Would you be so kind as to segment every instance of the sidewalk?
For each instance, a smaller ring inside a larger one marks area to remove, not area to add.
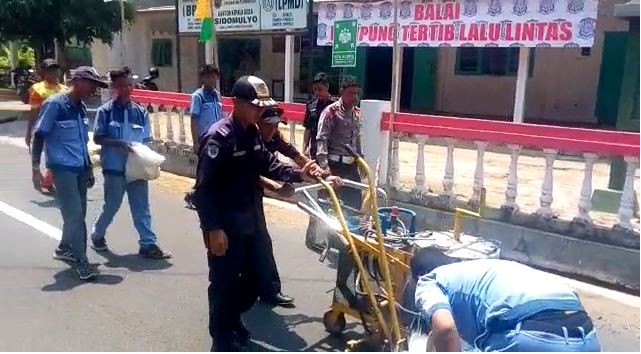
[[[17,100],[16,96],[16,100],[6,101],[0,101],[0,124],[5,123],[19,119],[24,114],[30,110],[30,107]],[[4,99],[0,95],[0,100]]]

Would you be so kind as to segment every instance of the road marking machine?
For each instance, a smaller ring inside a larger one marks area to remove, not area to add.
[[[316,220],[316,238],[321,239],[325,246],[319,261],[324,262],[329,255],[335,254],[337,277],[330,308],[324,315],[323,322],[326,329],[330,334],[339,335],[345,330],[347,322],[346,316],[361,321],[364,328],[364,338],[347,342],[347,350],[408,351],[408,339],[413,324],[420,314],[413,309],[413,286],[409,286],[410,280],[409,264],[415,250],[423,247],[436,246],[442,249],[448,256],[461,259],[498,258],[500,254],[500,245],[497,241],[489,240],[462,233],[462,218],[466,216],[481,216],[477,213],[458,208],[454,215],[454,232],[446,232],[426,230],[416,231],[417,215],[413,210],[387,205],[388,199],[385,191],[377,187],[369,167],[363,158],[349,149],[367,183],[344,180],[343,188],[355,188],[365,192],[361,209],[357,210],[342,204],[333,188],[325,181],[319,180],[317,184],[296,188],[296,194],[301,196],[297,206]],[[317,191],[324,191],[328,198],[318,198]],[[484,193],[480,204],[483,209]],[[385,205],[379,208],[379,200]]]

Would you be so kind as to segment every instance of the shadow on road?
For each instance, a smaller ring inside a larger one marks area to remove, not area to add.
[[[252,345],[250,349],[256,351],[300,351],[307,346],[305,340],[295,332],[295,326],[302,323],[315,322],[321,320],[301,314],[287,315],[281,315],[274,312],[272,308],[263,305],[259,303],[250,310],[244,317],[245,320],[252,333]]]
[[[346,344],[349,340],[358,339],[362,338],[362,333],[354,331],[349,331],[344,333],[340,336],[329,335],[315,343],[309,345],[301,351],[312,352],[321,352],[340,351],[344,351],[346,348]],[[368,351],[363,349],[359,349],[359,351]]]
[[[43,208],[56,208],[60,207],[54,196],[51,196],[52,199],[46,200],[45,201],[33,200],[30,201],[31,203]]]
[[[146,259],[135,253],[120,255],[110,252],[100,252],[99,255],[107,259],[107,262],[103,265],[109,268],[125,268],[132,272],[155,271],[168,269],[174,265],[166,260],[158,260]]]
[[[54,274],[54,283],[46,285],[42,287],[42,291],[47,292],[66,291],[82,285],[89,284],[116,285],[123,281],[123,277],[115,275],[105,274],[101,274],[94,281],[90,282],[79,280],[75,271],[71,267]]]
[[[297,326],[313,323],[318,323],[322,322],[322,318],[312,317],[302,314],[282,315],[275,313],[271,307],[263,304],[259,303],[250,310],[244,317],[245,320],[252,333],[252,342],[249,350],[258,352],[271,351],[344,351],[346,341],[350,339],[359,337],[356,332],[350,331],[341,336],[328,336],[317,342],[309,344],[299,335],[296,332],[301,330]],[[348,328],[354,327],[349,325]]]

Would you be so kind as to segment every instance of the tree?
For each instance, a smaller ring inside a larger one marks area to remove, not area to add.
[[[73,40],[82,45],[90,45],[96,39],[108,44],[112,43],[115,33],[121,31],[120,6],[117,1],[107,2],[100,0],[3,0],[0,9],[0,40],[14,40],[27,42],[35,51],[36,58],[39,62],[44,56],[52,56],[55,50],[54,39],[63,47]],[[135,10],[134,5],[127,1],[125,8],[125,16],[127,23],[133,21]]]

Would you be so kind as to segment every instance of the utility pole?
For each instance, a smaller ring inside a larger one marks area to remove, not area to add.
[[[126,64],[126,47],[124,38],[125,24],[125,1],[127,0],[121,0],[119,1],[120,7],[120,13],[121,27],[120,36],[121,54],[120,52],[121,60],[121,67],[124,67]]]
[[[211,40],[205,42],[205,60],[206,64],[213,64],[217,68],[219,68],[218,52],[217,39],[217,35],[215,27],[216,3],[215,1],[212,1],[211,12],[212,24],[212,32],[213,34]],[[216,83],[216,87],[220,90],[220,83],[218,78]]]

